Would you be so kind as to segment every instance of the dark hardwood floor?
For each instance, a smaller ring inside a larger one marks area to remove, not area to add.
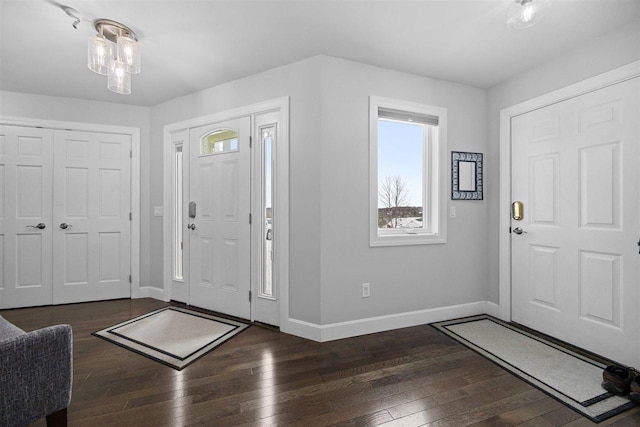
[[[328,425],[451,426],[574,426],[593,425],[588,420],[427,325],[340,340],[321,344],[256,326],[251,327],[180,372],[90,335],[94,331],[167,305],[155,299],[111,301],[50,307],[4,310],[0,314],[27,331],[59,323],[72,324],[74,337],[74,378],[72,402],[68,414],[70,426],[186,426],[285,425],[318,426]],[[603,426],[640,426],[640,409],[634,409],[599,424]],[[32,426],[46,426],[43,419]]]

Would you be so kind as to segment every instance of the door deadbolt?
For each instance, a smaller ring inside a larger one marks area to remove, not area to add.
[[[524,210],[523,203],[520,201],[514,201],[512,204],[512,216],[513,220],[521,221],[524,217]]]

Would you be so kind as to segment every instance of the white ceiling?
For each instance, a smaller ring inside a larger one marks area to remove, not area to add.
[[[146,0],[9,0],[0,0],[0,90],[12,91],[150,106],[193,92],[319,54],[329,55],[425,76],[487,88],[558,56],[589,39],[600,36],[632,22],[640,22],[640,0],[551,0],[552,6],[547,15],[537,26],[519,32],[506,29],[504,11],[513,0],[386,1],[342,1],[298,0],[282,1]],[[106,90],[106,77],[94,74],[86,68],[86,39],[96,33],[91,22],[98,18],[112,19],[129,26],[138,34],[142,51],[142,74],[133,76],[131,96],[117,95]],[[81,13],[83,20],[78,30],[73,30],[72,21],[60,8],[60,3],[75,8]]]

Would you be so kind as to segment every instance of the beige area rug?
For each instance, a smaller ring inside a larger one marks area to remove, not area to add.
[[[178,307],[169,306],[104,329],[93,333],[93,335],[169,366],[177,370],[181,370],[248,327],[250,325]]]
[[[489,316],[484,315],[435,323],[434,327],[558,400],[594,422],[600,422],[636,406],[626,397],[614,396],[601,387],[602,371],[607,366],[594,360]]]

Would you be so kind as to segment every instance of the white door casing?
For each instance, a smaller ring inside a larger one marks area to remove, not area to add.
[[[189,221],[196,228],[187,230],[189,245],[189,304],[246,319],[251,317],[249,298],[250,284],[250,144],[251,120],[248,116],[195,128],[190,130],[189,201],[196,203],[196,217]],[[237,132],[237,149],[207,154],[201,153],[201,137],[221,130],[231,130]]]
[[[640,155],[638,95],[640,91],[639,79],[635,78],[514,117],[511,122],[512,178],[512,199],[524,202],[524,220],[511,222],[511,227],[523,229],[526,233],[511,235],[512,255],[512,320],[617,361],[632,365],[640,363],[638,315],[640,263],[636,242],[640,234],[640,176],[638,169]]]
[[[1,125],[0,130],[0,278],[0,308],[9,308],[50,304],[52,296],[52,279],[51,275],[52,259],[52,201],[51,196],[53,185],[51,177],[52,169],[53,131],[49,129],[41,129]],[[44,224],[44,229],[35,228],[39,224]]]
[[[178,218],[172,213],[174,209],[173,167],[175,148],[185,133],[188,141],[190,129],[242,117],[251,116],[254,135],[256,131],[256,124],[261,117],[276,113],[278,118],[277,148],[274,153],[273,180],[274,191],[272,200],[274,209],[277,213],[273,219],[273,239],[277,244],[277,252],[273,253],[273,267],[274,286],[276,286],[278,324],[283,332],[291,332],[296,326],[289,321],[288,291],[289,255],[289,143],[288,135],[289,126],[289,101],[288,96],[190,119],[164,126],[164,216],[163,220],[164,240],[164,297],[165,301],[189,297],[189,285],[185,290],[182,283],[178,283],[173,277],[172,267],[175,261],[175,243],[172,231]],[[184,264],[184,281],[189,284],[189,261],[193,258],[189,253],[189,236],[192,232],[186,229],[188,217],[186,209],[183,215],[184,220],[185,240],[183,252]],[[183,168],[185,210],[188,206],[189,172],[189,143],[184,145],[184,161]],[[255,263],[254,243],[255,233],[261,233],[265,231],[258,228],[254,219],[252,230],[252,240],[251,251],[252,263]],[[252,188],[252,212],[254,218],[259,217],[260,207],[255,206],[255,197]],[[251,284],[254,297],[252,304],[257,300],[255,296],[259,289],[252,272]],[[257,308],[252,305],[251,314],[254,321]],[[252,169],[251,176],[255,176],[256,172]],[[188,303],[190,298],[183,301]]]
[[[130,192],[131,184],[130,155],[131,137],[126,135],[56,130],[54,137],[54,225],[54,254],[53,258],[54,304],[122,298],[128,298],[132,295],[129,280],[131,247],[130,218]]]
[[[280,115],[278,111],[255,115],[254,145],[252,151],[252,209],[253,215],[256,219],[252,225],[252,279],[253,291],[252,308],[253,320],[275,326],[280,326],[279,290],[279,271],[273,266],[279,244],[275,237],[277,228],[276,219],[281,209],[275,202],[280,190],[277,185],[278,165],[274,160],[278,157],[280,129]],[[266,224],[265,213],[268,204],[271,211],[270,224]],[[267,288],[271,288],[270,295],[262,291]],[[267,173],[267,161],[270,165],[270,173]],[[265,143],[268,136],[270,144]],[[270,178],[269,184],[265,181]],[[269,192],[266,187],[271,187]]]

